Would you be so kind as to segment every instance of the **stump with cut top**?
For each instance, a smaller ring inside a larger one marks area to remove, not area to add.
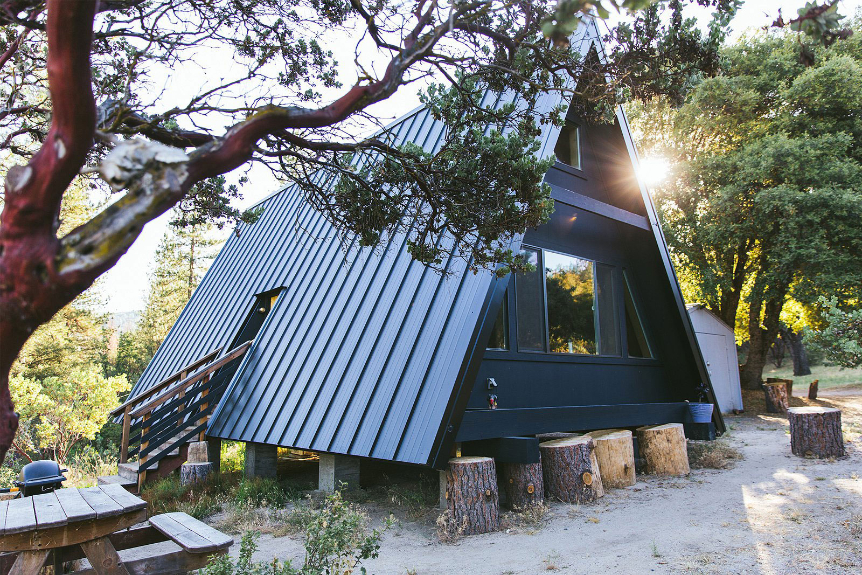
[[[464,535],[479,534],[498,530],[500,522],[498,487],[494,459],[489,457],[465,456],[450,459],[446,477],[446,497],[447,509],[454,523]]]
[[[542,468],[541,462],[535,463],[500,463],[500,478],[508,507],[512,509],[525,509],[531,506],[542,504],[544,500],[544,492]]]
[[[788,417],[790,426],[791,446],[792,453],[799,456],[821,458],[840,457],[845,455],[845,451],[841,426],[841,411],[835,408],[817,407],[797,407],[788,409]]]
[[[595,453],[602,480],[603,488],[621,488],[636,484],[634,454],[632,432],[628,430],[614,429],[593,431],[588,434],[594,441],[596,445]]]
[[[540,444],[541,462],[546,496],[568,503],[586,503],[591,502],[604,495],[604,490],[595,451],[595,442],[591,436],[579,436],[546,441]]]
[[[787,387],[784,382],[771,382],[763,385],[765,397],[766,409],[767,413],[787,413],[788,407],[788,400]]]
[[[678,423],[640,427],[636,431],[637,435],[639,452],[645,463],[645,471],[650,474],[663,475],[688,475],[690,471],[687,453],[686,439],[683,425]]]

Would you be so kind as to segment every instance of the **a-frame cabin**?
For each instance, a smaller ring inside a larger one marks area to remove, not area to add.
[[[410,260],[403,235],[371,250],[340,240],[331,225],[290,186],[261,202],[262,216],[229,239],[132,392],[137,397],[213,349],[230,350],[250,339],[254,341],[242,359],[220,368],[219,395],[212,395],[196,432],[211,437],[444,468],[456,443],[497,452],[520,449],[516,438],[543,433],[687,421],[686,400],[697,400],[697,385],[709,381],[649,193],[636,174],[637,156],[625,116],[620,108],[612,125],[592,125],[570,116],[564,128],[546,128],[541,155],[556,154],[558,161],[545,176],[556,206],[551,221],[518,237],[513,249],[523,249],[536,263],[536,272],[498,279],[490,270],[473,275],[461,258],[451,258],[443,275]],[[425,109],[418,109],[389,127],[400,142],[410,141],[434,151],[445,130]],[[603,51],[595,22],[582,24],[572,49]],[[560,104],[560,96],[547,95],[541,105],[549,108]],[[714,424],[723,432],[720,413],[715,409]],[[146,427],[138,438],[154,435]]]

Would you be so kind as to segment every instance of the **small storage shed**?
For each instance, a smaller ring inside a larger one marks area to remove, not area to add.
[[[722,413],[728,413],[734,410],[743,410],[741,388],[734,330],[702,304],[696,303],[687,305],[687,310],[697,337],[698,344],[706,365],[718,404]]]
[[[254,340],[239,365],[221,376],[230,380],[205,430],[209,437],[444,468],[457,445],[481,454],[538,461],[536,434],[688,421],[687,400],[696,400],[698,385],[709,382],[651,198],[636,174],[637,154],[621,107],[612,124],[589,124],[570,113],[564,126],[545,126],[540,156],[556,155],[557,161],[545,176],[556,208],[549,222],[514,239],[510,248],[524,252],[535,265],[535,272],[499,278],[491,269],[472,274],[462,258],[451,257],[442,275],[411,260],[404,235],[388,238],[374,250],[340,238],[329,222],[306,201],[299,186],[290,185],[261,203],[262,216],[229,239],[130,395],[135,398],[206,353]],[[446,127],[422,107],[387,127],[400,143],[412,142],[434,153],[445,141]],[[571,46],[583,54],[602,53],[601,32],[591,20],[581,26]],[[565,103],[560,94],[548,94],[536,105],[548,110]],[[506,96],[488,91],[486,101],[505,103]],[[717,409],[713,418],[719,434],[725,429]]]

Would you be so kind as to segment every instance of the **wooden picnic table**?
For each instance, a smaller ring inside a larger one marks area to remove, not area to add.
[[[106,485],[77,489],[72,488],[60,489],[54,492],[0,502],[0,551],[19,552],[10,572],[14,575],[37,575],[48,559],[50,553],[61,548],[79,545],[97,575],[129,575],[109,537],[113,533],[147,521],[147,503],[118,485]]]

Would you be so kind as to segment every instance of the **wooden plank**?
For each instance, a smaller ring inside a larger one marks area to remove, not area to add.
[[[90,505],[85,500],[78,489],[70,488],[66,488],[55,491],[58,500],[65,513],[68,523],[93,519],[96,517],[96,513]]]
[[[117,552],[137,547],[168,541],[169,539],[150,525],[140,525],[113,533],[108,536]],[[86,558],[86,556],[79,544],[76,544],[63,548],[63,561],[69,561]],[[3,575],[2,566],[0,566],[0,575]],[[0,560],[2,560],[2,555],[0,555]]]
[[[98,575],[129,575],[116,550],[108,537],[103,537],[95,540],[84,542],[80,544],[92,567]]]
[[[5,527],[6,517],[8,505],[8,500],[0,501],[0,535],[5,534]]]
[[[32,496],[38,529],[42,529],[51,527],[55,527],[67,524],[67,518],[58,500],[57,496],[53,493],[45,493]]]
[[[21,552],[10,570],[10,575],[38,575],[42,567],[45,563],[49,554],[49,550],[40,550],[36,551],[27,551]]]
[[[201,553],[214,551],[219,548],[208,539],[192,531],[167,514],[150,517],[150,524],[166,536],[191,553]]]
[[[96,518],[100,519],[114,516],[124,513],[123,507],[106,494],[98,487],[91,487],[85,488],[79,490],[84,499],[96,513]]]
[[[96,539],[147,521],[147,510],[138,510],[106,518],[80,521],[38,531],[38,546],[43,549],[52,549],[60,547],[67,547]],[[34,548],[34,533],[32,529],[24,532],[12,534],[7,534],[0,538],[0,551],[23,551]]]
[[[119,484],[100,485],[100,489],[112,499],[122,506],[126,511],[135,510],[146,508],[147,502],[140,498],[130,493]]]
[[[208,540],[219,549],[230,547],[234,541],[232,537],[222,532],[183,512],[173,512],[166,514],[172,519],[186,528],[194,532]]]
[[[130,575],[172,575],[194,571],[205,567],[213,557],[225,554],[226,550],[210,554],[193,554],[181,549],[176,551],[122,562]],[[92,569],[79,570],[69,575],[97,575],[96,571]]]
[[[36,518],[32,497],[9,500],[8,505],[5,527],[5,535],[11,534],[20,533],[32,530],[36,528]]]

